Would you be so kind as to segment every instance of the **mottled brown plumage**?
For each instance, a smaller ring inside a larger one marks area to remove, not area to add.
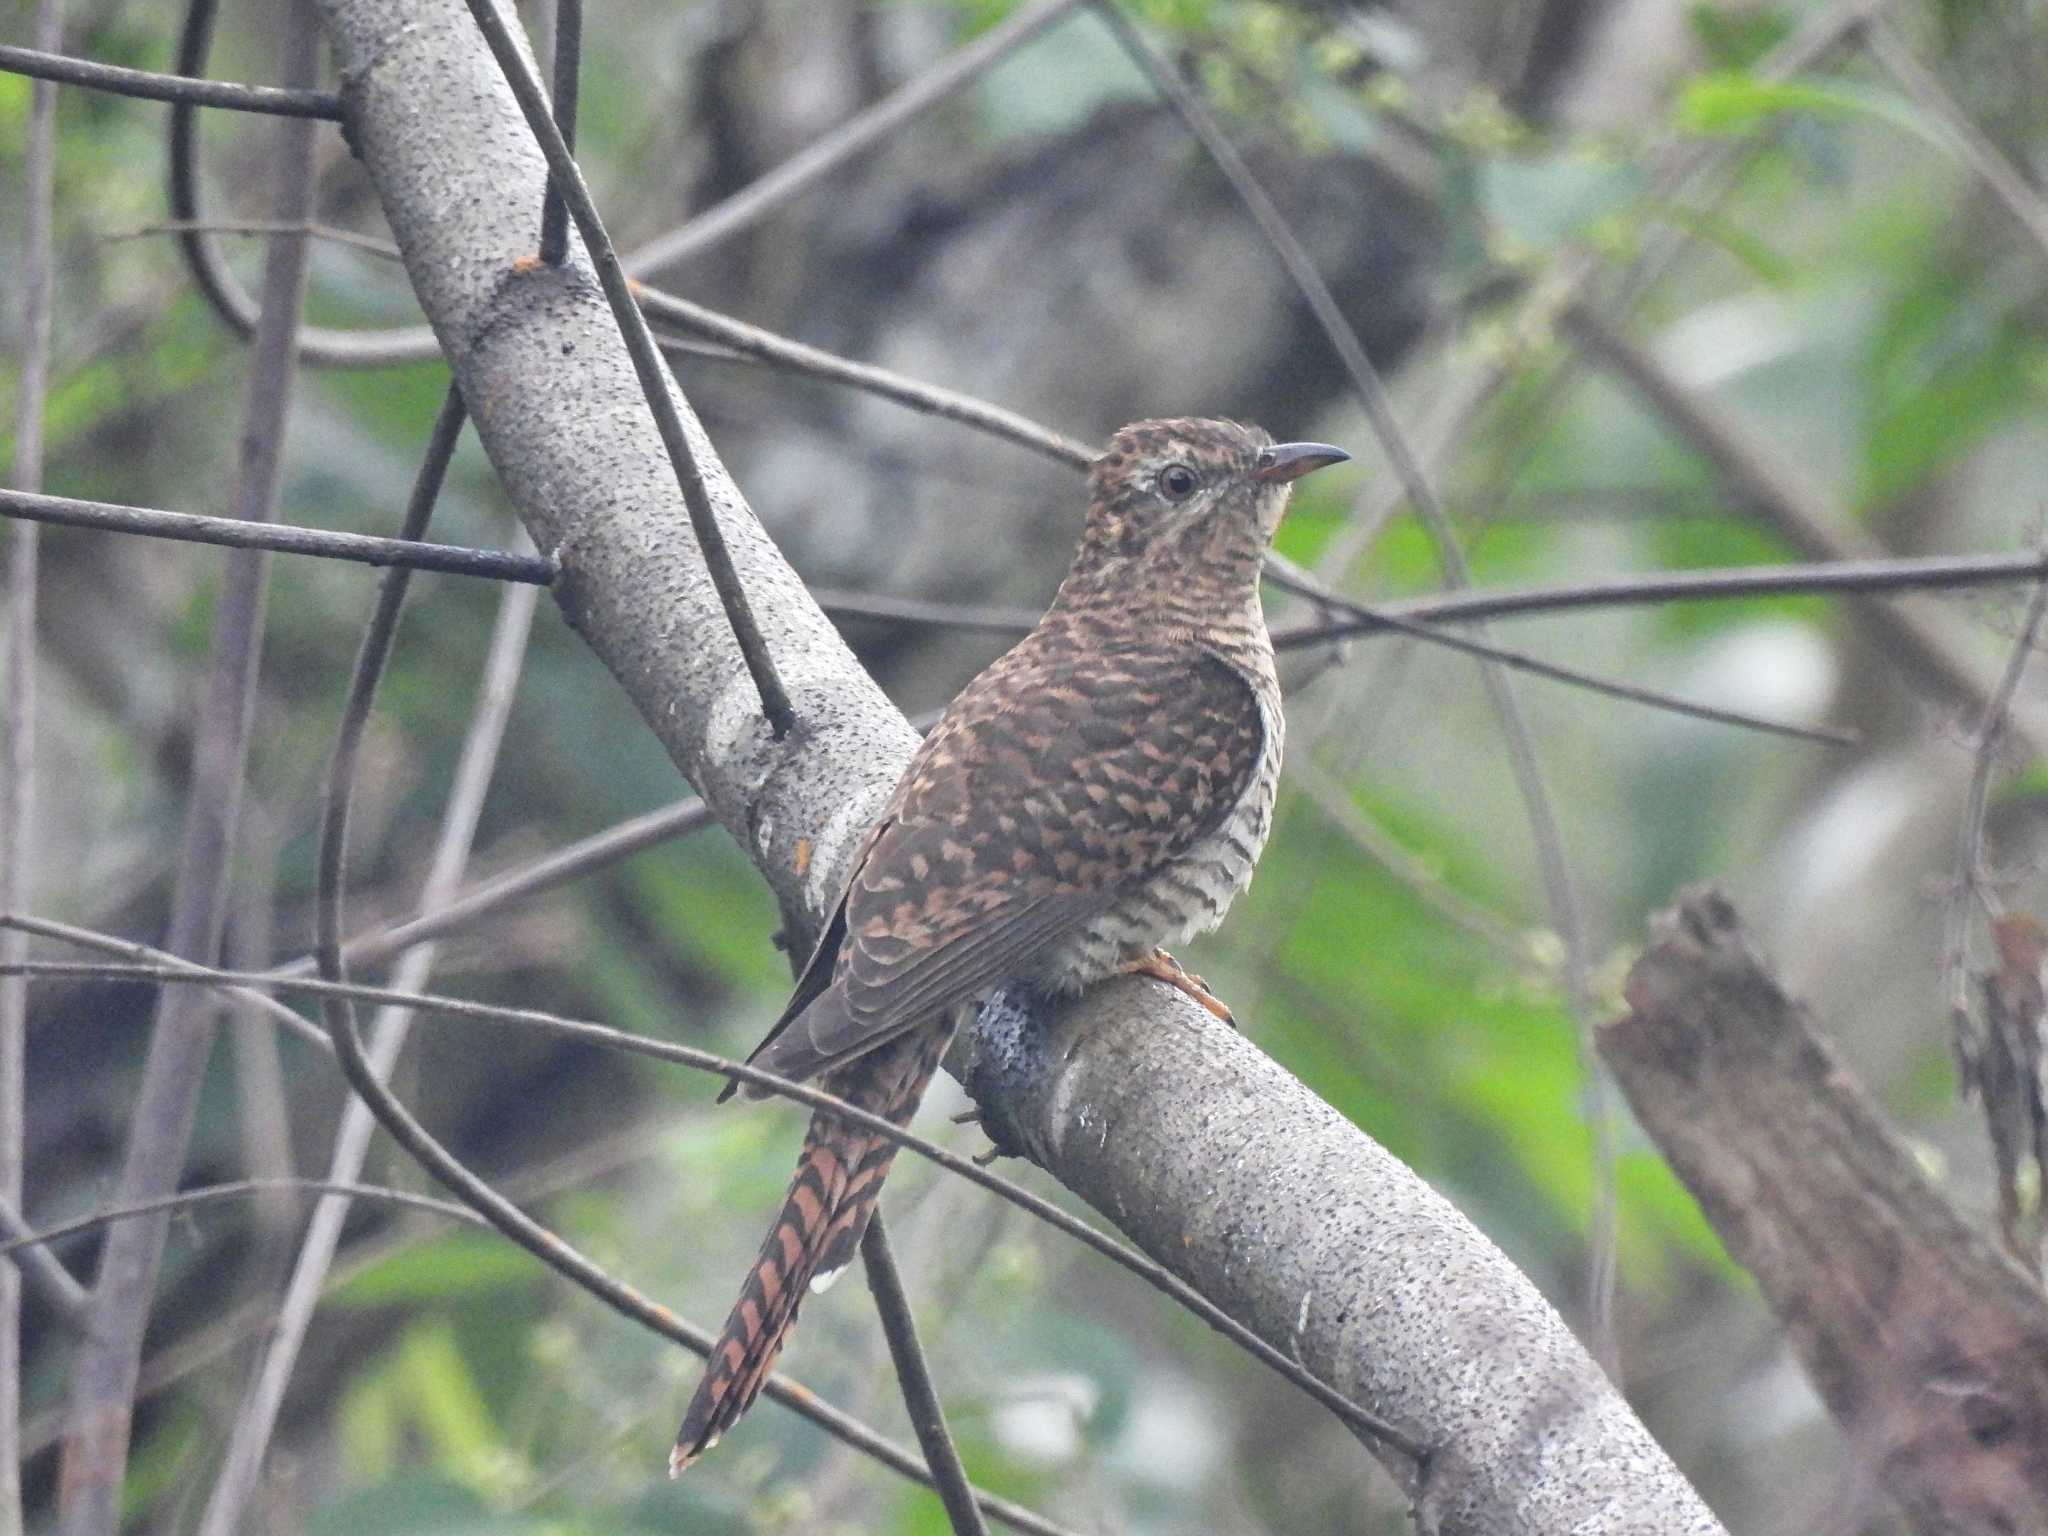
[[[1323,444],[1274,444],[1262,430],[1221,421],[1163,419],[1121,429],[1091,470],[1091,499],[1079,552],[1049,611],[1029,636],[968,684],[923,743],[861,853],[836,912],[782,1016],[750,1060],[793,1079],[822,1075],[828,1089],[901,1125],[912,1116],[963,1007],[1006,981],[1062,992],[1150,961],[1157,949],[1214,926],[1246,882],[1268,832],[1284,731],[1273,656],[1257,592],[1261,565],[1295,477],[1347,456]],[[713,1353],[670,1462],[676,1472],[709,1447],[751,1404],[789,1333],[801,1298],[851,1261],[896,1148],[823,1112],[814,1117],[786,1204]],[[1190,978],[1176,982],[1214,1005]]]

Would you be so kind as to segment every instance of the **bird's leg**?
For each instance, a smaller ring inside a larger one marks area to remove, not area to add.
[[[1174,957],[1162,948],[1156,948],[1150,955],[1129,963],[1122,968],[1124,974],[1144,975],[1157,979],[1181,991],[1220,1020],[1235,1028],[1235,1022],[1230,1008],[1209,991],[1203,979],[1186,971]]]

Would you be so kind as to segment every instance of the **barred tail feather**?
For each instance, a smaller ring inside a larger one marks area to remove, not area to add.
[[[672,1477],[713,1447],[752,1405],[793,1329],[803,1296],[828,1284],[854,1257],[898,1148],[891,1138],[849,1126],[822,1110],[813,1117],[784,1206],[708,1359],[706,1372],[687,1411],[669,1464]],[[852,1102],[868,1105],[899,1126],[911,1120],[950,1034],[950,1027],[903,1036],[857,1059],[827,1083]]]
[[[852,1263],[879,1197],[880,1189],[899,1149],[898,1143],[883,1137],[871,1135],[857,1160],[852,1164],[843,1198],[822,1239],[817,1264],[808,1288],[815,1293],[822,1293]]]
[[[669,1462],[672,1477],[709,1449],[752,1405],[789,1336],[835,1218],[840,1211],[850,1171],[859,1160],[869,1136],[847,1133],[823,1114],[814,1117],[786,1201],[709,1356],[706,1372],[687,1411]]]

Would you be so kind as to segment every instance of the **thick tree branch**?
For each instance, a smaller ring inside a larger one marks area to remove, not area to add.
[[[1721,1529],[1557,1315],[1503,1255],[1432,1189],[1243,1037],[1176,992],[1136,979],[1101,985],[1046,1020],[1035,1001],[994,999],[951,1060],[980,1103],[997,1144],[1028,1156],[1119,1224],[1140,1246],[1353,1400],[1368,1406],[1432,1447],[1425,1468],[1375,1448],[1414,1498],[1421,1528],[1449,1533],[1712,1532]]]
[[[1652,941],[1627,983],[1630,1012],[1604,1028],[1600,1046],[1645,1127],[1697,1198],[1733,1256],[1750,1270],[1855,1449],[1920,1529],[1969,1536],[2048,1530],[2048,1302],[2037,1285],[1953,1210],[1839,1059],[1752,951],[1727,899],[1702,887],[1653,922]]]
[[[677,401],[736,569],[744,578],[800,725],[779,742],[770,735],[690,534],[673,478],[609,312],[578,249],[560,271],[514,264],[532,251],[544,168],[514,105],[456,0],[321,0],[337,45],[356,146],[378,188],[425,309],[448,350],[484,443],[538,545],[561,563],[555,594],[716,814],[760,866],[797,928],[812,930],[914,745],[914,733],[861,669],[753,519],[687,407]],[[1421,1441],[1443,1447],[1423,1490],[1429,1519],[1445,1532],[1564,1532],[1600,1511],[1605,1530],[1715,1532],[1714,1521],[1525,1280],[1419,1181],[1235,1035],[1198,1029],[1161,989],[1123,985],[1078,1011],[1120,1018],[1052,1077],[1117,1078],[1120,1128],[1144,1111],[1175,1127],[1174,1155],[1121,1129],[1106,1163],[1091,1165],[1081,1136],[1047,1138],[1077,1154],[1052,1166],[1099,1206],[1193,1271],[1236,1311],[1250,1304],[1269,1340],[1302,1351],[1373,1406],[1396,1400]],[[1345,1209],[1268,1225],[1227,1276],[1193,1257],[1220,1251],[1202,1236],[1248,1211],[1269,1211],[1313,1164]],[[1281,1162],[1244,1157],[1245,1127],[1199,1099],[1215,1077],[1254,1090],[1257,1141]],[[1353,1299],[1297,1326],[1305,1264],[1323,1296]],[[1272,1181],[1244,1178],[1237,1206],[1215,1200],[1214,1170],[1256,1168]]]

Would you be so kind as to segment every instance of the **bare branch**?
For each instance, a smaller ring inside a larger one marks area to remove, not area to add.
[[[1486,641],[1475,640],[1437,626],[1394,617],[1385,610],[1338,596],[1275,554],[1268,558],[1267,575],[1275,585],[1310,597],[1326,610],[1380,619],[1385,628],[1450,649],[1462,651],[1537,676],[1667,712],[1756,731],[1837,746],[1857,745],[1862,737],[1852,731],[1802,725],[1692,702],[1662,691],[1606,679]]]
[[[36,785],[39,529],[23,525],[9,531],[5,559],[5,741],[0,743],[0,912],[26,905],[32,897]],[[40,80],[31,89],[23,157],[20,343],[14,418],[13,487],[26,493],[41,489],[44,466],[43,416],[51,353],[56,89]],[[25,1198],[27,987],[24,981],[0,978],[0,1205],[16,1212]],[[0,1271],[0,1532],[26,1529],[21,1482],[22,1276],[9,1267]],[[39,48],[52,52],[62,44],[62,0],[39,0],[34,35]],[[67,1272],[36,1276],[62,1317],[74,1315],[63,1303]],[[24,935],[0,932],[0,962],[21,959],[27,951]]]
[[[399,1189],[330,1179],[285,1178],[279,1179],[256,1178],[186,1189],[151,1199],[96,1210],[37,1231],[7,1234],[8,1240],[0,1243],[0,1259],[77,1234],[119,1224],[145,1215],[161,1215],[188,1210],[204,1204],[277,1192],[327,1198],[339,1196],[410,1208],[480,1226],[487,1224],[463,1204]]]
[[[566,151],[574,153],[579,96],[583,22],[582,0],[554,0],[551,57],[551,91],[553,118],[562,135]],[[567,256],[569,217],[561,186],[551,176],[543,206],[539,251],[542,262],[559,267]]]
[[[1915,103],[1949,128],[1963,162],[2014,215],[2043,252],[2048,254],[2048,200],[1971,119],[1940,80],[1914,54],[1881,10],[1871,18],[1862,35],[1871,53]]]
[[[139,98],[271,115],[338,120],[343,116],[340,98],[332,93],[310,89],[287,89],[202,80],[132,69],[63,56],[50,49],[33,49],[0,44],[0,71]]]
[[[547,161],[551,175],[593,263],[675,473],[700,553],[775,738],[788,735],[797,717],[731,557],[711,504],[695,446],[689,441],[657,347],[561,131],[552,118],[540,86],[493,0],[467,0],[471,15],[490,48]]]
[[[861,1244],[861,1254],[908,1413],[956,1536],[985,1536],[986,1531],[970,1483],[953,1442],[916,1333],[914,1317],[887,1237],[883,1211],[874,1210]]]
[[[478,549],[272,523],[254,524],[234,519],[0,489],[0,515],[27,521],[134,534],[243,549],[254,549],[540,585],[552,583],[558,571],[554,561],[533,555]]]
[[[738,320],[636,281],[631,288],[643,312],[656,324],[718,342],[738,357],[858,389],[931,415],[968,425],[1085,472],[1097,451],[1015,413],[959,392],[933,385],[872,365],[853,361]]]
[[[1786,464],[1781,462],[1731,414],[1683,384],[1648,351],[1613,330],[1589,310],[1578,306],[1564,316],[1567,327],[1591,355],[1633,386],[1662,419],[1722,476],[1732,493],[1766,526],[1810,560],[1873,563],[1883,557],[1879,545],[1836,512]],[[1879,645],[1940,694],[1982,711],[1986,695],[1971,658],[1926,615],[1893,605],[1859,604],[1853,611]],[[2037,751],[2045,737],[2034,721],[2015,721],[2016,731]]]
[[[628,265],[635,274],[652,273],[691,256],[751,225],[852,158],[872,148],[909,121],[958,92],[1074,9],[1079,0],[1034,0],[941,62],[860,112],[753,183],[690,218],[683,226],[634,252]]]
[[[395,925],[346,940],[340,953],[349,966],[376,964],[420,942],[461,930],[518,901],[556,887],[665,842],[691,834],[711,824],[713,818],[701,798],[689,797],[672,805],[620,823],[476,885]],[[276,968],[279,976],[312,974],[316,963],[310,957]]]
[[[231,852],[242,792],[263,624],[266,557],[251,550],[230,555],[218,607],[208,688],[196,739],[192,799],[176,878],[166,948],[208,962],[219,953]],[[160,1215],[119,1225],[103,1244],[88,1337],[73,1366],[57,1526],[64,1536],[114,1536],[141,1350],[168,1222]],[[214,1028],[212,1001],[185,988],[169,988],[160,997],[117,1197],[129,1205],[160,1196],[176,1184],[183,1163]],[[285,424],[296,369],[293,341],[305,290],[306,241],[295,235],[271,240],[265,269],[263,313],[250,363],[235,511],[251,522],[275,516]],[[286,224],[311,217],[313,120],[287,117],[278,125],[272,215]],[[319,29],[310,2],[288,5],[282,24],[282,74],[287,86],[308,86],[317,74]]]
[[[11,1267],[36,1288],[62,1324],[80,1336],[85,1331],[91,1294],[69,1273],[29,1227],[12,1201],[0,1199],[0,1237],[7,1240]],[[15,1244],[27,1244],[17,1252]]]
[[[1026,1155],[1117,1223],[1144,1249],[1353,1401],[1364,1402],[1430,1449],[1422,1466],[1367,1442],[1414,1499],[1419,1525],[1449,1536],[1608,1530],[1707,1534],[1721,1529],[1537,1290],[1452,1206],[1255,1046],[1182,994],[1133,978],[1103,984],[1048,1010],[1033,998],[996,998],[948,1060],[983,1109],[984,1126],[1003,1148]]]
[[[43,936],[90,950],[127,957],[135,964],[157,968],[167,973],[209,977],[212,969],[149,945],[60,922],[19,913],[0,913],[0,929]],[[324,1033],[274,997],[252,986],[225,989],[237,1001],[259,1006],[268,1017],[304,1042],[324,1052],[331,1048]],[[103,976],[109,973],[94,971],[88,974]],[[16,974],[34,974],[25,968]]]
[[[1697,888],[1652,923],[1652,943],[1629,976],[1627,1014],[1603,1028],[1600,1045],[1642,1123],[1692,1192],[1734,1258],[1749,1269],[1855,1451],[1921,1529],[1977,1536],[2048,1528],[2048,1305],[2039,1287],[1954,1211],[1833,1050],[1755,956],[1728,901],[1710,888]]]
[[[1930,592],[2034,582],[2048,574],[2048,558],[2031,553],[1831,561],[1663,572],[1647,576],[1610,578],[1546,588],[1488,588],[1391,602],[1367,609],[1364,615],[1325,623],[1307,622],[1275,634],[1275,645],[1288,648],[1374,631],[1385,615],[1434,623],[1561,612],[1574,609],[1648,605],[1769,595]]]
[[[225,1458],[201,1519],[201,1536],[230,1536],[241,1528],[247,1505],[256,1485],[298,1353],[336,1249],[350,1204],[344,1195],[317,1204],[288,1281],[279,1317],[233,1425]],[[504,591],[499,633],[493,639],[482,700],[466,741],[429,880],[428,904],[448,893],[459,876],[509,706],[511,689],[500,675],[509,668],[515,677],[537,589],[512,585]],[[399,567],[383,573],[344,701],[328,795],[330,804],[352,789],[355,752],[380,678],[393,645],[411,572]],[[400,538],[414,541],[424,533],[467,418],[459,391],[451,387],[446,393],[403,517]],[[375,1121],[358,1100],[347,1102],[329,1158],[329,1182],[344,1186],[358,1178]],[[406,1014],[388,1009],[374,1031],[371,1055],[375,1069],[388,1078],[404,1042]],[[414,990],[426,980],[433,954],[429,945],[405,956],[399,986]],[[502,614],[518,604],[521,621],[507,631]]]

